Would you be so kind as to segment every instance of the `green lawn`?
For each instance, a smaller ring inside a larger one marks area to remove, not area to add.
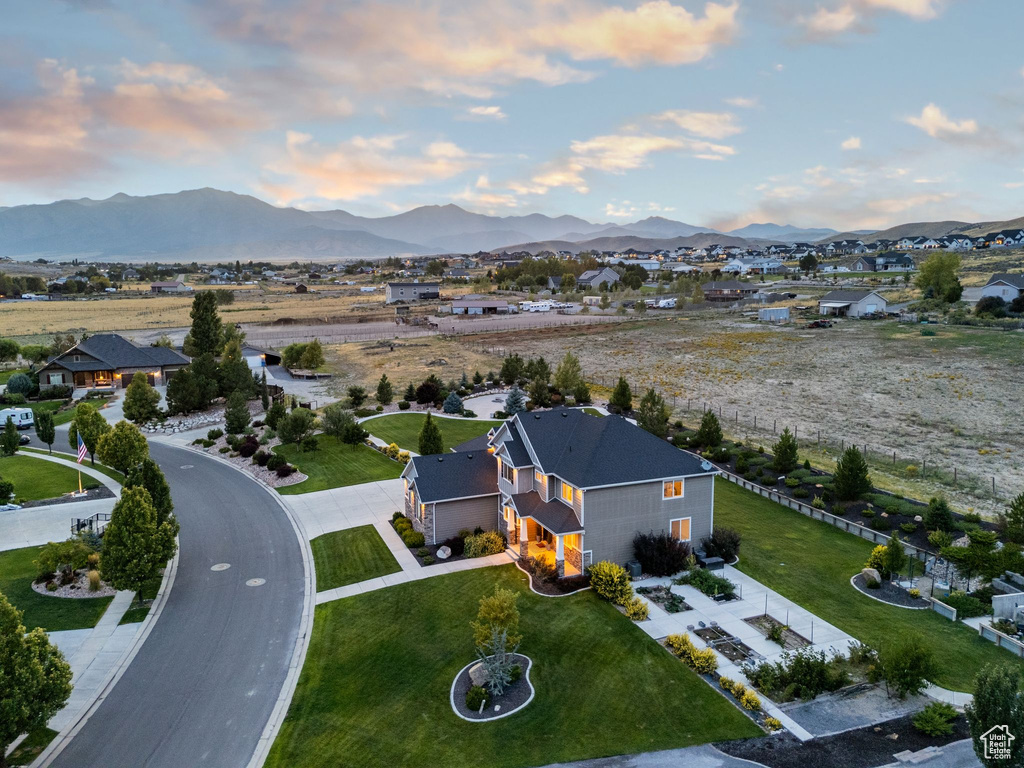
[[[28,373],[28,369],[11,369],[7,370],[0,371],[0,384],[6,384],[12,376],[18,373]]]
[[[15,499],[30,501],[54,498],[78,489],[78,473],[74,469],[27,455],[18,454],[10,457],[0,458],[0,477],[14,484]],[[98,485],[98,480],[84,474],[82,481],[84,485]]]
[[[606,415],[602,413],[595,408],[589,407],[585,407],[587,408],[583,408],[583,411],[588,414],[600,417]]]
[[[68,423],[74,418],[75,412],[75,408],[69,408],[59,413],[56,412],[64,405],[64,400],[51,400],[47,401],[35,402],[28,403],[36,417],[43,412],[50,412],[54,414],[54,425],[57,426]]]
[[[404,450],[418,452],[419,435],[426,418],[425,414],[419,412],[392,414],[372,419],[363,423],[363,427],[373,435],[389,443],[394,443]],[[436,417],[432,420],[440,427],[445,451],[486,433],[493,427],[500,425],[500,421],[457,419]]]
[[[313,539],[311,543],[315,566],[318,591],[323,591],[396,572],[402,569],[372,524],[325,534]]]
[[[29,630],[37,626],[49,631],[89,628],[95,626],[113,597],[69,599],[40,595],[32,590],[31,583],[36,575],[36,568],[33,563],[41,548],[37,547],[29,547],[0,552],[0,590],[12,604],[24,612],[23,622]]]
[[[715,525],[737,529],[743,536],[738,569],[797,603],[861,641],[876,648],[891,640],[916,634],[931,648],[940,670],[933,682],[943,687],[965,692],[973,692],[973,680],[982,667],[993,662],[1014,663],[1015,656],[978,636],[977,632],[963,624],[950,622],[932,611],[913,611],[886,605],[857,592],[849,583],[851,577],[862,569],[873,547],[870,542],[767,500],[724,480],[717,480],[715,491]]]
[[[83,466],[96,471],[109,477],[114,480],[119,484],[123,484],[126,479],[122,473],[116,470],[99,463],[93,465],[87,458]],[[74,462],[78,459],[76,455],[56,449],[52,453],[53,456]],[[46,449],[29,448],[23,447],[19,451],[44,455],[50,455]],[[83,475],[83,483],[85,482]]]
[[[296,445],[281,445],[274,448],[275,452],[285,457],[287,461],[297,467],[308,479],[300,483],[279,488],[278,492],[285,495],[299,494],[364,483],[397,478],[404,468],[402,464],[363,444],[352,446],[343,443],[336,438],[325,435],[318,435],[319,450],[312,452],[301,452]]]
[[[146,618],[150,610],[152,603],[158,592],[162,582],[163,574],[161,572],[149,579],[143,586],[141,591],[143,602],[140,604],[137,599],[132,602],[132,604],[122,617],[119,623],[121,625],[141,622]]]
[[[58,732],[45,727],[41,727],[29,733],[25,739],[7,758],[7,765],[12,766],[29,766],[49,744]]]
[[[317,606],[311,642],[291,707],[266,763],[267,768],[294,766],[312,768],[343,765],[376,766],[516,767],[655,750],[761,735],[756,725],[610,605],[589,591],[555,600],[529,593],[522,572],[510,565],[463,572],[404,584]],[[537,696],[521,713],[488,724],[460,720],[450,708],[449,693],[454,677],[474,656],[469,622],[475,618],[479,598],[492,593],[496,584],[518,591],[523,641],[519,649],[535,662],[530,674]]]

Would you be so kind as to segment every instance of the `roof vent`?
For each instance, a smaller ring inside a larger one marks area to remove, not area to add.
[[[471,459],[473,458],[473,454],[471,453],[470,452],[467,456],[467,459]]]
[[[538,414],[534,414],[535,418],[535,419],[539,420],[541,417],[539,413]]]
[[[443,462],[443,458],[442,456],[438,456],[438,462]]]
[[[563,411],[561,415],[562,415],[563,418],[567,418],[568,414],[568,412],[567,411]]]

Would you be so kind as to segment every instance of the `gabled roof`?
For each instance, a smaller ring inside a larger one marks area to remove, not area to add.
[[[1019,274],[999,273],[992,276],[986,285],[991,285],[997,282],[1004,282],[1021,290],[1024,290],[1024,274]]]
[[[739,290],[756,292],[757,288],[747,283],[736,281],[715,281],[704,284],[703,288],[704,292],[711,290],[720,290],[735,291]]]
[[[97,364],[91,361],[75,363],[73,358],[76,352],[88,355],[104,364],[103,369],[112,369],[138,367],[157,367],[169,365],[188,365],[191,359],[169,347],[139,347],[118,334],[98,334],[79,342],[76,346],[56,357],[48,365],[57,364],[70,370],[97,370]]]
[[[823,296],[820,300],[822,302],[858,302],[867,297],[873,294],[878,296],[884,300],[884,297],[874,291],[842,290],[833,290]]]
[[[572,507],[557,501],[545,501],[536,491],[512,495],[511,500],[520,517],[531,517],[545,529],[556,534],[564,534],[582,532],[583,528]]]
[[[415,471],[414,482],[420,501],[427,503],[446,500],[498,494],[497,461],[485,450],[471,451],[414,457],[411,462]]]
[[[700,458],[676,447],[617,416],[597,417],[575,409],[559,409],[540,413],[520,413],[513,418],[528,441],[544,473],[556,475],[576,487],[585,488],[642,482],[658,479],[708,473]]]

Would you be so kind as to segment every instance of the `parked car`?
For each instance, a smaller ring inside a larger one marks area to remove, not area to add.
[[[31,441],[30,435],[23,435],[25,434],[19,436],[19,445],[28,445]]]

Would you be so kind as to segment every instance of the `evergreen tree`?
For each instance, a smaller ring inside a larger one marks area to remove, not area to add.
[[[1017,735],[1024,733],[1024,700],[1021,696],[1021,674],[1018,668],[1010,664],[992,664],[983,668],[974,680],[974,695],[972,701],[964,707],[976,755],[985,768],[1005,768],[1020,766],[1024,747],[1024,739]],[[999,726],[1005,726],[1015,738],[1007,743],[1010,749],[1009,757],[986,758],[985,744],[980,737]]]
[[[509,416],[513,416],[526,410],[526,402],[524,392],[514,385],[506,398],[504,410]]]
[[[588,386],[586,382],[581,380],[577,385],[573,391],[573,396],[577,404],[591,403],[591,394]]]
[[[236,339],[228,343],[224,348],[219,367],[219,391],[221,396],[227,396],[238,390],[247,397],[253,393],[254,384],[248,364],[243,356],[240,342]]]
[[[428,411],[427,416],[419,435],[418,446],[418,453],[421,455],[429,455],[442,454],[444,451],[443,439],[440,430],[437,425],[432,419],[431,415]]]
[[[97,410],[87,403],[80,403],[76,409],[75,415],[69,426],[69,444],[73,451],[77,453],[78,445],[77,438],[80,433],[90,458],[91,465],[95,465],[95,454],[101,437],[112,429],[105,419]]]
[[[7,765],[6,752],[10,745],[19,735],[44,728],[51,718],[66,705],[72,690],[72,670],[59,649],[51,643],[45,631],[38,627],[28,631],[23,622],[23,614],[0,592],[0,695],[0,768]]]
[[[641,400],[637,413],[637,424],[643,429],[659,437],[666,437],[668,430],[669,410],[663,399],[653,388],[649,388]]]
[[[365,388],[360,386],[355,385],[348,388],[347,391],[348,398],[353,408],[359,408],[365,402],[367,395]]]
[[[443,406],[444,412],[450,414],[458,414],[463,412],[463,404],[462,400],[455,391],[451,391],[444,401]]]
[[[219,370],[214,356],[210,353],[205,352],[192,359],[190,366],[196,391],[195,410],[206,410],[218,395],[219,389]]]
[[[906,564],[907,558],[903,544],[893,531],[886,547],[885,555],[883,559],[883,566],[885,571],[890,574],[899,574]]]
[[[482,384],[484,380],[483,376],[478,369],[473,376],[473,385],[478,386]]]
[[[211,291],[200,291],[195,295],[190,315],[192,322],[192,326],[185,338],[183,348],[185,354],[193,357],[204,354],[209,354],[215,357],[220,354],[224,344],[224,333],[222,323],[217,310],[216,295]]]
[[[56,437],[53,413],[50,411],[42,411],[35,415],[35,429],[38,439],[48,446],[49,453],[52,453],[52,445]]]
[[[125,474],[133,467],[149,456],[148,443],[138,427],[127,421],[123,420],[115,424],[113,428],[106,431],[98,441],[96,453],[102,463]]]
[[[547,407],[550,403],[549,386],[542,378],[539,377],[532,380],[529,387],[529,393],[530,399],[535,407]]]
[[[855,446],[850,446],[843,454],[838,461],[834,475],[834,490],[836,498],[841,501],[853,501],[859,499],[871,491],[872,487],[866,462],[862,454]]]
[[[146,489],[149,494],[156,513],[156,523],[158,527],[170,519],[176,536],[178,528],[178,522],[172,517],[173,505],[170,489],[163,472],[152,458],[147,457],[130,470],[127,476],[125,487],[141,487]]]
[[[124,415],[128,420],[138,424],[154,420],[159,414],[159,408],[160,394],[149,384],[147,375],[140,371],[135,373],[125,393],[123,409]]]
[[[546,386],[550,382],[551,372],[550,367],[546,361],[541,355],[536,358],[532,359],[526,364],[525,371],[525,377],[531,381],[538,379],[542,380]]]
[[[517,384],[520,379],[524,378],[525,374],[526,364],[518,354],[514,353],[504,358],[499,375],[502,381],[506,384],[511,386]]]
[[[469,388],[469,381],[467,375],[465,371],[463,371],[459,384],[459,389],[465,390]]]
[[[1002,519],[1006,539],[1010,542],[1017,544],[1024,544],[1024,491],[1011,501]]]
[[[376,398],[378,403],[385,406],[390,404],[393,399],[393,387],[386,374],[382,374],[377,386],[376,393]]]
[[[324,366],[325,360],[321,343],[318,338],[314,338],[306,347],[302,354],[301,363],[302,368],[308,370],[316,370]]]
[[[104,532],[104,547],[101,564],[104,579],[116,589],[137,592],[141,601],[141,588],[174,554],[176,545],[170,520],[157,527],[155,509],[148,492],[144,487],[122,488],[122,496],[113,509],[110,520]]]
[[[13,421],[12,417],[8,416],[6,422],[3,433],[0,436],[0,453],[4,456],[13,456],[18,450],[20,440],[17,429]]]
[[[281,419],[287,415],[287,410],[283,402],[279,401],[275,401],[267,412],[265,422],[271,429],[276,430]]]
[[[582,368],[579,359],[569,350],[559,364],[556,370],[554,378],[554,385],[563,395],[567,395],[575,390],[583,380]]]
[[[950,531],[954,529],[955,519],[952,511],[947,501],[944,496],[932,497],[929,502],[928,507],[923,516],[923,520],[926,528],[935,531]]]
[[[239,390],[236,390],[228,396],[225,413],[226,427],[227,434],[240,434],[249,426],[250,420],[250,414],[245,394]]]
[[[723,435],[719,420],[713,411],[709,410],[704,413],[697,432],[694,438],[696,445],[706,448],[713,448],[721,445],[723,439]]]
[[[611,305],[610,298],[607,293],[603,293],[600,298],[599,307],[603,310],[607,310]]]
[[[694,285],[694,288],[692,294],[692,300],[695,304],[704,302],[705,298],[702,288],[701,284],[699,282]]]
[[[632,394],[628,383],[625,378],[620,376],[609,400],[609,410],[615,413],[627,413],[632,410]]]
[[[772,468],[777,472],[784,473],[788,473],[797,467],[799,463],[797,441],[787,426],[781,435],[779,440],[773,445],[773,459]]]
[[[416,388],[411,382],[407,387],[407,388],[404,394],[404,400],[407,402],[416,402]]]
[[[199,406],[200,395],[196,380],[189,365],[175,373],[173,377],[168,381],[166,393],[167,409],[170,414],[187,414],[196,410]]]
[[[266,373],[265,369],[261,372],[260,387],[259,386],[261,403],[264,413],[269,409],[270,405],[269,389],[268,388]]]

